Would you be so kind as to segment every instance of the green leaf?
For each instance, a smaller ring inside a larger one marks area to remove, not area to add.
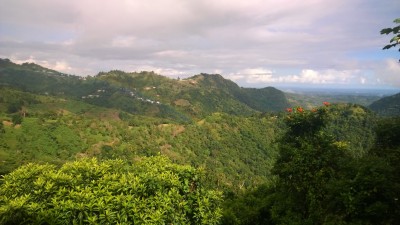
[[[400,36],[396,36],[394,37],[389,41],[392,42],[396,42],[397,44],[398,40],[399,42]]]
[[[380,33],[382,34],[386,34],[386,35],[391,33],[393,30],[392,28],[385,28],[381,30]]]
[[[392,45],[387,45],[382,49],[384,50],[389,49],[397,45],[395,44],[390,44]]]

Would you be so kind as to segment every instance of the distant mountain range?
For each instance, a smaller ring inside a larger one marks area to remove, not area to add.
[[[32,63],[16,64],[7,59],[0,59],[0,85],[15,88],[20,90],[37,94],[56,96],[78,100],[104,107],[120,109],[130,113],[162,117],[180,121],[186,121],[195,118],[200,118],[215,112],[223,112],[236,115],[248,115],[260,112],[276,112],[281,111],[290,106],[283,92],[273,87],[268,87],[260,89],[248,88],[241,88],[235,83],[217,74],[201,74],[185,79],[173,79],[150,72],[135,72],[131,73],[115,70],[107,72],[102,72],[93,77],[82,77],[64,74]]]

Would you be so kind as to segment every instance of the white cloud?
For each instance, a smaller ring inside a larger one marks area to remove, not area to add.
[[[364,84],[366,81],[365,77],[363,82],[357,79],[360,73],[360,70],[345,70],[341,71],[329,69],[327,70],[320,70],[304,69],[299,72],[299,74],[289,75],[280,75],[275,72],[271,70],[260,68],[255,68],[253,69],[246,69],[241,71],[237,73],[230,74],[227,78],[233,80],[237,82],[243,83],[248,85],[257,84],[257,86],[267,85],[284,84],[312,84],[333,85]]]
[[[57,61],[56,60],[55,65],[50,65],[50,69],[51,68],[57,71],[71,71],[72,69],[68,64],[68,63],[63,61],[61,62]]]
[[[58,71],[62,71],[66,73],[72,73],[74,72],[73,69],[67,62],[63,61],[52,61],[42,60],[38,60],[33,56],[32,55],[28,57],[30,58],[25,59],[11,58],[12,61],[16,63],[20,64],[28,62],[29,63],[33,63],[38,64],[44,67]]]
[[[115,36],[111,41],[111,46],[114,47],[120,48],[122,47],[126,48],[127,47],[131,47],[135,44],[136,40],[136,38],[131,36]]]
[[[374,74],[375,75],[378,82],[383,82],[395,87],[400,87],[400,62],[394,59],[388,59],[385,61],[375,69]]]
[[[261,82],[263,83],[267,83],[271,82],[271,78],[273,73],[273,71],[267,69],[261,68],[249,68],[240,71],[236,73],[232,73],[227,76],[227,78],[240,83],[257,83]]]
[[[154,55],[161,57],[168,57],[179,58],[184,59],[182,58],[188,56],[188,54],[186,51],[172,50],[163,50],[165,51],[156,52]]]

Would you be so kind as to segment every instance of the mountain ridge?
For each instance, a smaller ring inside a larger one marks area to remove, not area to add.
[[[397,94],[389,96],[384,97],[372,103],[369,107],[372,111],[376,112],[378,115],[383,116],[399,116],[400,114],[400,93],[397,93]]]
[[[112,70],[108,72],[100,72],[95,76],[82,77],[64,74],[33,63],[16,64],[7,59],[0,59],[0,84],[39,94],[61,96],[83,101],[100,106],[116,108],[132,113],[145,115],[147,114],[186,121],[192,118],[201,118],[216,112],[223,112],[238,115],[249,115],[261,112],[278,112],[289,106],[288,102],[283,92],[275,88],[271,87],[260,89],[242,88],[232,81],[224,78],[218,74],[207,74],[203,73],[184,79],[173,79],[151,72],[144,71],[140,72],[126,72],[118,70]]]

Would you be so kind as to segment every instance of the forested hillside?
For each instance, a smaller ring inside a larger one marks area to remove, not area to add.
[[[250,115],[256,112],[278,112],[289,106],[284,93],[274,88],[254,89],[241,88],[236,84],[218,75],[200,74],[187,79],[179,80],[172,79],[150,72],[129,73],[115,70],[106,73],[102,72],[94,77],[81,77],[63,74],[31,63],[25,63],[21,65],[16,64],[6,59],[0,59],[0,85],[9,86],[24,91],[78,100],[103,107],[120,109],[129,113],[141,115],[148,115],[170,119],[180,122],[187,122],[194,118],[201,118],[216,112],[223,112],[236,115]]]
[[[129,73],[118,71],[103,72],[94,77],[83,78],[59,73],[33,64],[18,65],[6,60],[0,60],[0,174],[4,175],[0,180],[0,224],[105,224],[110,223],[135,224],[398,224],[400,212],[400,169],[398,165],[400,158],[400,120],[396,117],[381,117],[363,106],[356,104],[321,102],[318,107],[290,106],[283,92],[271,87],[260,89],[242,88],[219,75],[200,74],[187,79],[175,80],[151,72]]]
[[[84,157],[117,158],[133,159],[137,157],[162,154],[167,156],[173,161],[179,163],[205,167],[210,173],[210,179],[220,186],[229,186],[234,189],[239,189],[247,186],[266,181],[276,153],[276,145],[275,140],[278,134],[280,123],[275,117],[256,115],[250,117],[236,116],[220,113],[215,113],[199,121],[188,124],[182,124],[159,118],[133,115],[119,110],[103,108],[76,101],[53,97],[37,95],[6,88],[0,88],[2,99],[0,104],[2,124],[2,128],[0,153],[3,159],[0,168],[2,174],[6,173],[20,165],[29,162],[50,162],[59,164],[72,159]]]
[[[369,108],[378,114],[382,116],[399,116],[400,114],[400,93],[398,93],[398,94],[386,97],[385,97],[374,102],[369,106]]]

